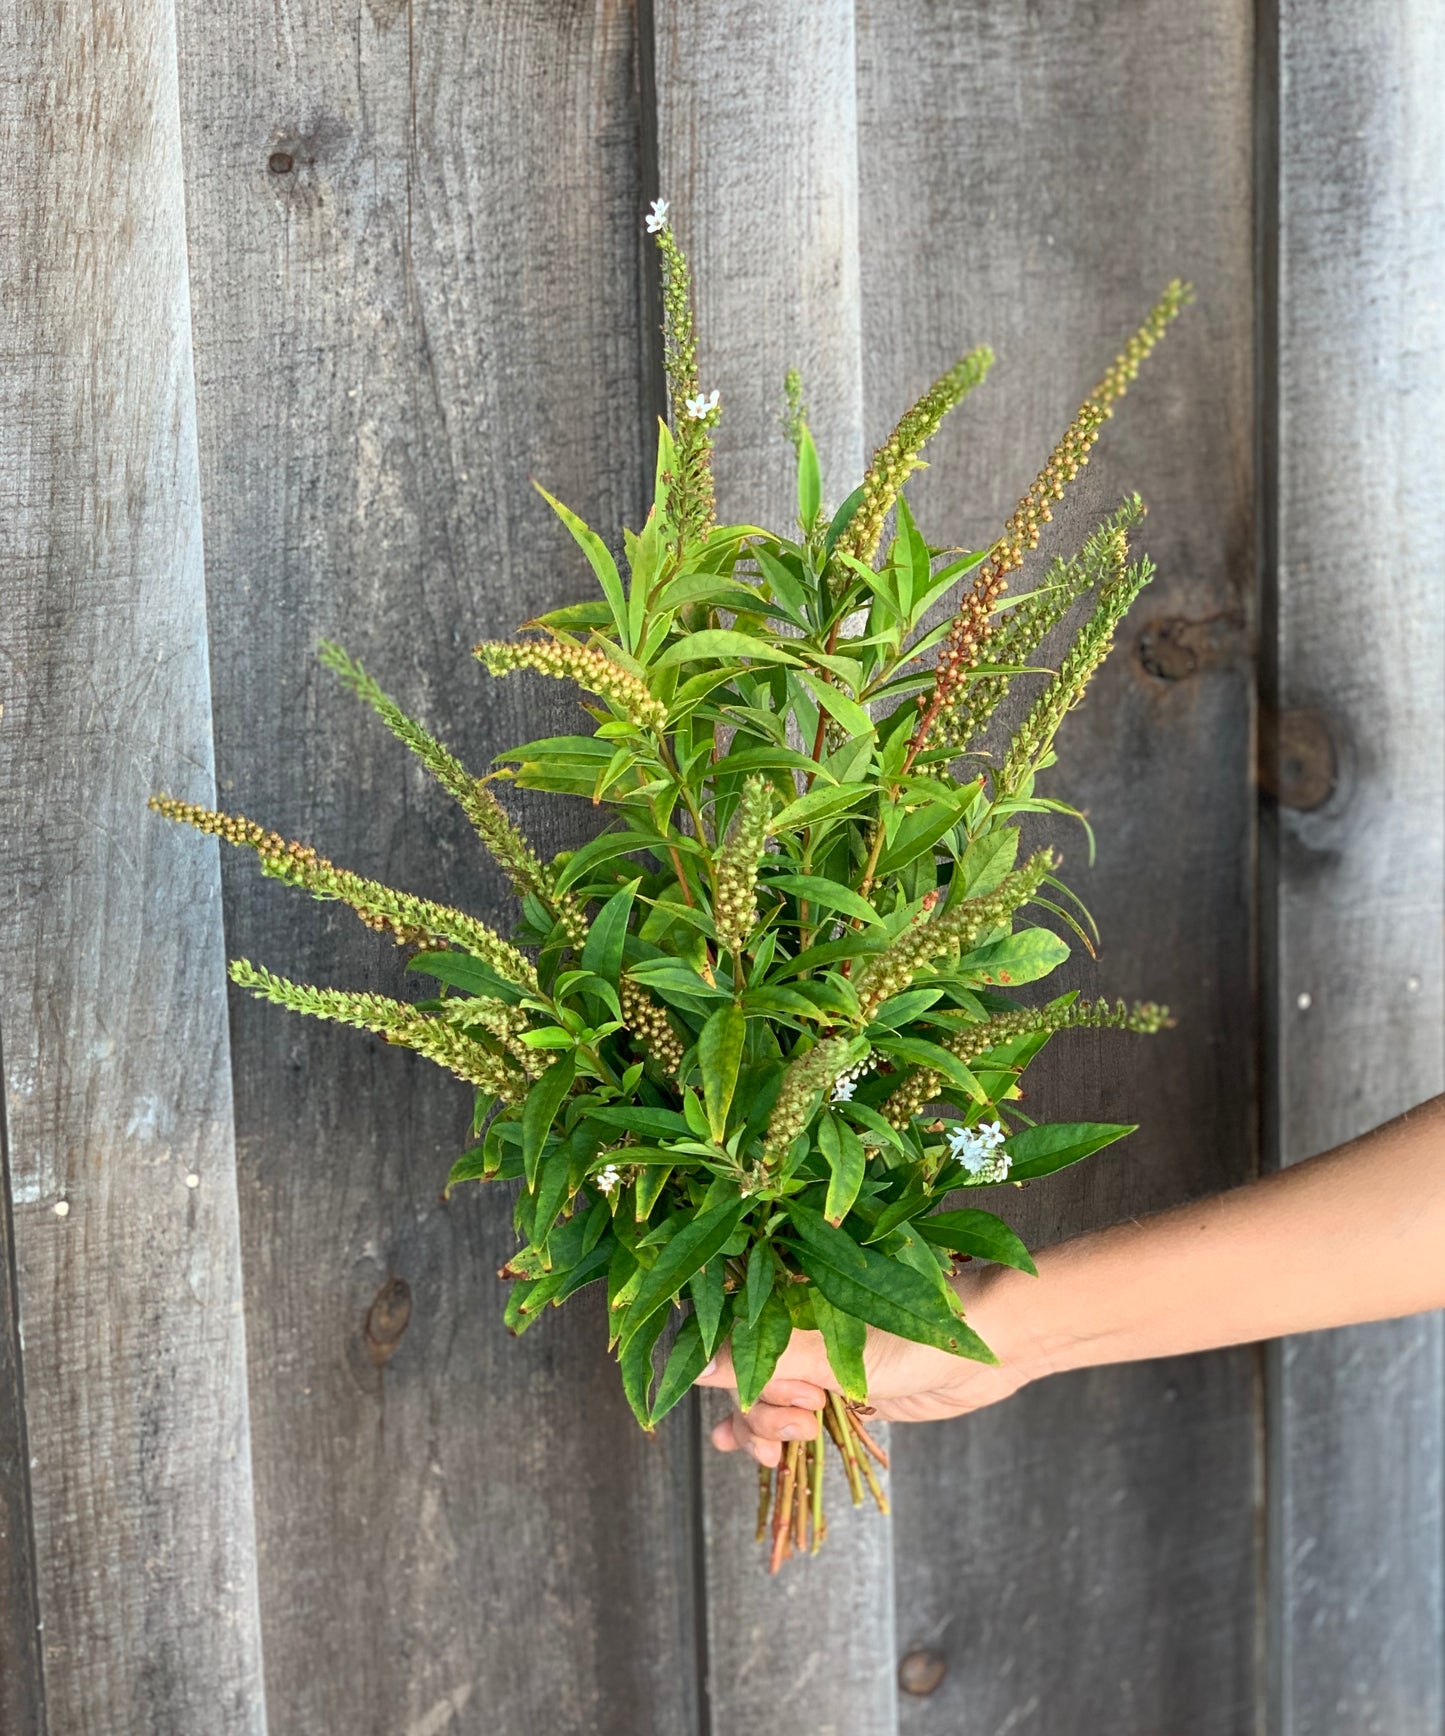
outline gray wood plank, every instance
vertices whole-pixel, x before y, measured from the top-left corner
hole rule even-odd
[[[1073,503],[1059,512],[1045,549],[1064,549],[1126,489],[1138,488],[1152,508],[1142,539],[1161,570],[1090,698],[1068,725],[1048,788],[1088,809],[1100,843],[1092,871],[1078,833],[1063,831],[1064,874],[1097,915],[1104,936],[1099,961],[1071,960],[1070,980],[1095,992],[1168,1000],[1180,1026],[1155,1040],[1063,1038],[1030,1077],[1031,1114],[1139,1121],[1143,1131],[1116,1152],[999,1203],[1033,1244],[1243,1179],[1253,1172],[1251,667],[1252,505],[1251,12],[1240,0],[1196,4],[880,5],[859,6],[860,184],[867,427],[871,439],[959,352],[988,340],[999,357],[988,383],[940,433],[914,495],[924,533],[939,544],[990,540],[1105,361],[1170,276],[1192,277],[1200,296],[1108,428]],[[998,1411],[926,1431],[896,1431],[898,1642],[941,1652],[947,1670],[932,1694],[905,1699],[902,1729],[953,1735],[1178,1736],[1253,1731],[1255,1358],[1247,1349],[1197,1362],[1095,1372],[1028,1391]]]
[[[641,519],[651,484],[640,279],[644,248],[635,26],[631,7],[358,3],[200,5],[182,6],[183,95],[219,760],[224,798],[360,868],[511,924],[514,909],[459,815],[390,738],[314,667],[315,641],[337,636],[478,769],[501,747],[588,721],[558,683],[487,679],[468,649],[540,608],[592,594],[593,581],[573,543],[528,484],[533,474],[608,533]],[[517,1343],[504,1333],[498,1268],[513,1249],[509,1196],[475,1189],[438,1203],[449,1159],[467,1142],[468,1092],[396,1051],[239,1001],[232,1008],[269,1703],[277,1731],[441,1732],[483,1729],[670,1736],[695,1729],[692,1438],[682,1418],[648,1442],[627,1413],[596,1308],[574,1302]],[[343,913],[297,900],[226,863],[231,950],[316,981],[405,989],[397,956]],[[410,1324],[380,1365],[364,1334],[373,1299],[400,1279],[411,1288]],[[588,814],[551,799],[523,812],[544,849],[577,837]]]
[[[0,330],[0,682],[5,710],[0,729],[0,990],[8,1164],[49,1732],[262,1732],[263,1727],[235,1174],[216,859],[150,822],[144,799],[160,777],[178,777],[201,799],[212,791],[212,757],[173,20],[170,0],[133,0],[86,10],[53,4],[8,10],[0,21],[1,250],[6,318]]]
[[[830,503],[839,502],[862,476],[863,448],[853,7],[849,0],[771,4],[749,0],[705,8],[663,0],[654,13],[660,182],[699,283],[700,365],[706,388],[718,387],[725,412],[715,456],[722,519],[791,527],[796,511],[791,454],[780,432],[784,374],[790,365],[800,368]],[[702,1408],[708,1671],[712,1728],[866,1736],[896,1730],[890,1526],[874,1512],[852,1513],[841,1475],[829,1477],[833,1529],[819,1558],[792,1562],[772,1581],[753,1536],[757,1484],[752,1460],[719,1457],[706,1448],[706,1428],[721,1412],[711,1403]]]
[[[1277,948],[1266,988],[1274,1006],[1273,1157],[1288,1164],[1355,1135],[1445,1088],[1445,991],[1442,987],[1445,835],[1445,504],[1438,463],[1445,440],[1445,205],[1438,173],[1445,146],[1445,19],[1433,5],[1306,7],[1288,2],[1277,9],[1276,348],[1267,387],[1277,395],[1278,449],[1274,536],[1277,703],[1283,715],[1314,712],[1335,780],[1279,808],[1270,857]],[[1283,1736],[1431,1736],[1445,1725],[1442,1482],[1445,1453],[1445,1339],[1437,1316],[1285,1342],[1270,1361],[1272,1622],[1271,1728]]]
[[[0,1729],[46,1733],[38,1589],[36,1581],[28,1445],[25,1421],[22,1357],[3,1092],[3,1051],[0,1047]]]

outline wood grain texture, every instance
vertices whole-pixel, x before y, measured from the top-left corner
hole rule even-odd
[[[538,609],[593,594],[594,580],[567,533],[528,484],[534,474],[610,536],[641,518],[651,486],[640,281],[643,246],[634,20],[628,5],[241,3],[182,8],[182,62],[204,496],[222,796],[359,868],[511,925],[514,906],[450,802],[312,661],[317,639],[336,636],[478,769],[506,745],[589,722],[562,686],[524,676],[493,684],[468,651]],[[238,1001],[232,1010],[270,1712],[275,1731],[444,1732],[485,1729],[671,1736],[696,1726],[689,1482],[696,1453],[682,1418],[647,1441],[626,1411],[597,1310],[581,1299],[516,1343],[504,1333],[498,1268],[514,1249],[509,1192],[466,1189],[445,1206],[437,1198],[451,1159],[467,1142],[468,1092],[384,1045]],[[394,954],[344,912],[295,899],[231,860],[225,880],[231,949],[307,979],[413,994]],[[410,1321],[383,1362],[365,1330],[375,1297],[398,1280],[410,1286]],[[524,814],[544,850],[578,836],[588,813],[551,798]]]
[[[38,1588],[36,1580],[28,1443],[24,1405],[22,1355],[3,1095],[3,1051],[0,1047],[0,1730],[29,1731],[45,1736],[46,1726]]]
[[[852,0],[767,4],[762,0],[707,7],[660,0],[654,16],[660,182],[697,276],[702,382],[720,390],[724,411],[715,459],[721,518],[788,528],[797,516],[793,460],[780,428],[785,370],[800,368],[830,505],[836,505],[862,477],[863,449],[854,42]],[[753,1535],[757,1477],[751,1460],[722,1459],[706,1447],[706,1428],[723,1413],[710,1403],[702,1416],[709,1697],[713,1728],[867,1736],[896,1730],[890,1527],[876,1512],[852,1513],[841,1474],[830,1476],[831,1531],[817,1560],[795,1561],[770,1581]]]
[[[1161,568],[1082,709],[1068,721],[1045,789],[1087,808],[1100,845],[1092,870],[1079,832],[1054,824],[1067,880],[1095,912],[1104,936],[1098,964],[1077,955],[1066,979],[1091,991],[1168,1001],[1179,1028],[1149,1042],[1105,1033],[1061,1037],[1029,1077],[1034,1117],[1139,1121],[1142,1131],[1115,1151],[1024,1193],[1002,1195],[997,1206],[1033,1244],[1243,1179],[1253,1172],[1252,418],[1251,13],[1241,0],[1212,0],[1184,11],[1165,4],[865,4],[859,6],[860,181],[867,429],[873,440],[956,355],[984,340],[998,352],[994,374],[939,434],[912,498],[929,540],[975,546],[992,538],[1086,391],[1169,277],[1191,277],[1200,295],[1109,426],[1072,501],[1058,513],[1040,554],[1067,549],[1127,490],[1138,488],[1152,511],[1139,539]],[[905,1731],[1022,1736],[1186,1736],[1253,1731],[1255,1359],[1241,1350],[1199,1363],[1104,1371],[1026,1392],[1000,1411],[896,1440],[898,1641],[941,1648],[949,1671],[933,1695],[904,1703]]]
[[[0,26],[1,246],[6,321],[0,329],[0,516],[6,525],[0,567],[0,810],[0,1020],[4,1033],[4,1098],[49,1733],[263,1731],[238,1230],[217,867],[212,848],[188,849],[144,811],[157,780],[179,775],[202,800],[212,791],[212,756],[173,19],[169,0],[122,0],[94,9],[44,4],[7,12]]]
[[[1273,840],[1275,1075],[1270,1082],[1278,1161],[1290,1163],[1347,1139],[1445,1089],[1445,990],[1442,986],[1445,834],[1445,496],[1438,460],[1445,441],[1445,208],[1438,170],[1445,148],[1445,20],[1432,5],[1305,7],[1289,2],[1278,8],[1277,347],[1269,389],[1277,394],[1278,450],[1274,525],[1277,694],[1280,713],[1318,712],[1335,762],[1334,788],[1309,809],[1279,807]],[[1273,1648],[1271,1727],[1282,1736],[1430,1736],[1445,1724],[1442,1479],[1445,1462],[1445,1342],[1437,1316],[1287,1342],[1271,1361]]]

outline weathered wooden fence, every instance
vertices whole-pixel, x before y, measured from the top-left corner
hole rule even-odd
[[[840,492],[905,399],[976,340],[1001,354],[986,394],[941,435],[917,507],[935,541],[987,539],[1091,376],[1164,278],[1192,276],[1200,299],[1108,435],[1071,519],[1138,485],[1161,575],[1083,713],[1059,784],[1090,809],[1103,846],[1086,888],[1108,943],[1091,985],[1169,999],[1181,1024],[1152,1046],[1073,1041],[1044,1089],[1146,1128],[1124,1152],[1019,1200],[1035,1241],[1201,1193],[1328,1146],[1445,1086],[1442,931],[1445,842],[1445,105],[1445,16],[1424,0],[1074,0],[228,0],[25,0],[0,16],[0,1008],[4,1091],[0,1291],[0,1728],[9,1736],[511,1732],[683,1736],[735,1729],[861,1736],[1438,1736],[1442,1726],[1442,1329],[1435,1318],[1057,1380],[975,1419],[894,1436],[896,1519],[838,1523],[824,1556],[765,1583],[747,1538],[748,1470],[700,1451],[702,1417],[681,1413],[651,1442],[633,1428],[585,1307],[511,1343],[493,1274],[510,1242],[506,1204],[478,1190],[438,1202],[467,1097],[395,1051],[226,998],[224,949],[326,981],[395,983],[398,966],[360,932],[144,815],[151,787],[241,807],[363,869],[502,914],[502,889],[404,755],[317,672],[312,647],[334,633],[476,762],[562,713],[563,700],[479,675],[467,646],[587,583],[527,478],[532,473],[604,526],[640,518],[660,371],[643,204],[666,191],[700,270],[705,373],[727,402],[718,464],[739,511],[788,512],[776,420],[783,367],[802,365],[826,470]],[[930,1694],[900,1692],[899,1659],[922,1651],[946,1666]]]

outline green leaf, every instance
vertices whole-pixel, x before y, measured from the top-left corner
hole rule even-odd
[[[939,1000],[943,991],[936,987],[925,987],[906,990],[885,1000],[874,1012],[873,1024],[895,1029],[900,1029]]]
[[[780,874],[760,879],[760,889],[777,888],[791,893],[813,905],[837,911],[874,926],[881,925],[882,920],[877,911],[858,893],[829,879],[818,876],[799,874]]]
[[[610,1105],[590,1108],[587,1113],[588,1120],[655,1137],[679,1136],[686,1137],[689,1131],[688,1123],[682,1115],[675,1111],[640,1104],[623,1106]]]
[[[557,1215],[567,1197],[569,1177],[573,1155],[569,1141],[564,1141],[554,1147],[541,1163],[538,1175],[533,1222],[533,1240],[540,1247],[544,1247],[554,1226]]]
[[[813,1023],[830,1022],[833,1015],[802,991],[781,987],[750,988],[744,995],[744,1006],[749,1013],[784,1019],[789,1021],[804,1020]]]
[[[740,1408],[745,1412],[751,1408],[772,1376],[777,1363],[787,1346],[792,1334],[792,1321],[787,1306],[773,1290],[766,1296],[755,1325],[735,1316],[730,1343]]]
[[[634,1219],[640,1224],[648,1221],[674,1166],[670,1161],[644,1165],[644,1173],[636,1180],[634,1198]],[[630,1162],[632,1148],[628,1148],[627,1154]]]
[[[575,1056],[569,1053],[552,1064],[531,1087],[523,1107],[521,1122],[524,1172],[528,1191],[535,1192],[537,1170],[544,1144],[556,1115],[572,1084],[575,1072]]]
[[[1005,936],[978,949],[958,961],[958,971],[987,983],[1008,987],[1029,983],[1046,976],[1069,957],[1070,949],[1064,941],[1050,930],[1034,927]]]
[[[654,1373],[652,1361],[653,1349],[667,1321],[666,1312],[659,1311],[641,1325],[621,1351],[619,1358],[624,1393],[640,1425],[646,1430],[651,1430],[649,1395]]]
[[[819,461],[814,441],[806,425],[801,425],[798,432],[797,463],[797,489],[799,516],[805,532],[811,529],[821,510],[821,479]]]
[[[980,1210],[962,1209],[916,1220],[912,1227],[929,1242],[947,1249],[1007,1265],[1036,1276],[1036,1268],[1024,1244],[1012,1229],[992,1214]]]
[[[837,540],[850,521],[864,497],[865,487],[861,484],[848,495],[835,512],[826,535],[824,552],[825,559],[830,558]]]
[[[1003,1148],[1012,1158],[1009,1180],[1032,1180],[1051,1174],[1088,1156],[1136,1130],[1137,1125],[1080,1123],[1043,1124],[1021,1130],[1005,1141]]]
[[[795,829],[835,815],[858,805],[876,793],[872,784],[852,783],[813,789],[784,807],[771,823],[771,829],[776,834]]]
[[[924,805],[905,817],[893,839],[881,855],[877,870],[879,874],[894,874],[934,846],[961,821],[962,815],[960,804],[945,799]]]
[[[555,885],[558,893],[565,892],[601,863],[625,855],[645,850],[658,854],[666,850],[667,841],[657,835],[629,830],[602,834],[571,854],[558,869]]]
[[[654,1264],[645,1274],[632,1302],[623,1336],[624,1348],[632,1336],[656,1311],[666,1306],[692,1275],[719,1252],[741,1218],[747,1202],[740,1198],[696,1215],[672,1236],[662,1247]]]
[[[593,920],[581,956],[581,967],[615,986],[620,975],[627,926],[639,880],[634,879],[611,896]]]
[[[867,1323],[834,1307],[816,1285],[812,1301],[814,1317],[822,1335],[829,1364],[846,1398],[858,1403],[865,1402],[867,1395],[867,1379],[864,1357],[867,1334]]]
[[[985,1101],[985,1096],[975,1076],[963,1062],[940,1045],[919,1038],[882,1038],[876,1045],[881,1051],[936,1073],[956,1085],[975,1101]]]
[[[799,673],[798,679],[805,685],[816,701],[851,736],[871,736],[875,730],[874,722],[863,707],[834,686],[819,679],[806,669]]]
[[[740,1316],[745,1318],[749,1327],[755,1326],[764,1304],[772,1293],[775,1279],[775,1266],[768,1242],[758,1241],[752,1245],[749,1254]]]
[[[649,1427],[655,1427],[687,1393],[701,1373],[710,1353],[704,1346],[698,1316],[693,1316],[686,1321],[678,1333],[659,1382],[649,1421]]]
[[[714,1141],[721,1145],[726,1135],[728,1114],[735,1088],[746,1032],[746,1018],[741,1008],[733,1003],[717,1009],[708,1020],[698,1039],[698,1063],[701,1073],[709,1132]]]
[[[725,1304],[725,1268],[723,1257],[715,1257],[689,1280],[688,1286],[701,1332],[705,1355],[710,1357],[716,1344]]]
[[[486,1179],[488,1171],[484,1146],[478,1145],[461,1154],[453,1163],[444,1188],[444,1197],[448,1197],[452,1188],[464,1181]]]
[[[614,560],[601,538],[576,515],[539,484],[533,485],[559,516],[587,557],[602,588],[616,626],[618,639],[629,652],[632,646],[624,588]]]
[[[895,544],[899,554],[899,591],[905,614],[912,618],[915,614],[915,600],[926,594],[931,574],[931,565],[926,544],[917,529],[905,497],[900,492],[896,505],[897,532]]]
[[[789,1218],[802,1244],[797,1258],[802,1269],[833,1307],[891,1333],[964,1357],[992,1364],[998,1360],[977,1335],[952,1314],[935,1286],[919,1272],[872,1248],[860,1247],[844,1231],[830,1227],[818,1215],[790,1207]]]
[[[668,1001],[716,1000],[730,998],[727,991],[708,984],[702,977],[681,959],[669,957],[642,961],[628,966],[628,974],[636,981]]]
[[[971,842],[960,861],[959,878],[962,892],[969,897],[982,896],[995,889],[1015,865],[1021,835],[1015,826],[999,830],[990,831]]]
[[[730,661],[745,658],[757,662],[797,665],[800,661],[796,656],[760,637],[741,632],[722,629],[708,629],[686,635],[667,646],[655,661],[654,668],[709,659]]]
[[[524,992],[520,986],[501,977],[479,960],[464,951],[424,952],[415,955],[408,963],[405,969],[428,975],[448,986],[476,996],[502,999],[514,1005]]]
[[[830,1171],[824,1214],[830,1225],[839,1226],[854,1204],[865,1176],[866,1158],[862,1142],[854,1132],[826,1110],[817,1123],[819,1147]]]

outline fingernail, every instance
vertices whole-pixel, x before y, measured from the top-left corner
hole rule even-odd
[[[714,1357],[708,1361],[704,1368],[700,1371],[699,1379],[704,1378],[714,1373],[717,1368],[717,1359]]]

